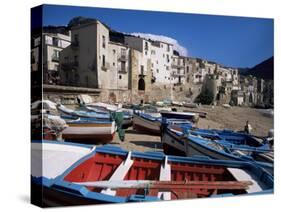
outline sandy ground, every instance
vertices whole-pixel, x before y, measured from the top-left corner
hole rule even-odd
[[[184,108],[179,108],[178,112],[181,110],[200,111],[207,112],[207,118],[200,118],[198,124],[197,122],[197,127],[202,128],[209,129],[207,128],[226,129],[224,128],[235,130],[243,130],[246,122],[248,120],[253,129],[252,132],[254,135],[263,136],[267,135],[269,129],[273,129],[273,118],[269,117],[263,115],[260,110],[251,108],[238,107],[226,108],[219,106],[213,108],[209,106],[205,106],[198,108],[194,109]],[[162,151],[162,147],[159,136],[146,135],[135,131],[131,128],[126,130],[125,142],[121,142],[116,135],[114,139],[110,144],[120,146],[124,149],[130,150],[141,151]]]

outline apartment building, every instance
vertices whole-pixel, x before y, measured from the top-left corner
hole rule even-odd
[[[90,22],[71,27],[71,45],[62,52],[61,63],[61,74],[62,84],[69,85],[93,88],[106,89],[128,89],[128,72],[129,48],[123,44],[110,41],[109,31],[109,27],[97,20],[91,20]]]
[[[171,77],[172,67],[173,46],[172,44],[159,41],[150,41],[151,43],[151,71],[154,79],[154,83],[157,84],[170,84],[173,80],[172,75]]]
[[[174,86],[181,85],[185,85],[187,83],[186,80],[186,67],[190,67],[185,65],[185,57],[183,57],[178,55],[174,55],[172,56],[171,71],[171,76],[172,82]]]
[[[40,54],[41,38],[39,35],[38,37],[32,38],[31,41],[31,69],[32,73],[34,71],[38,71],[39,69],[39,64]]]
[[[57,84],[59,80],[59,75],[58,70],[59,72],[60,53],[62,50],[70,45],[70,32],[65,30],[65,34],[57,33],[53,32],[49,33],[47,29],[46,31],[43,31],[42,39],[43,51],[43,60],[42,58],[43,65],[43,69],[44,83],[47,84]]]

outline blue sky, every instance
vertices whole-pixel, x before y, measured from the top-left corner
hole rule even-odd
[[[161,12],[130,10],[123,10],[99,8],[49,5],[45,5],[43,11],[43,25],[67,25],[70,19],[77,16],[81,16],[95,18],[105,23],[115,30],[128,33],[137,32],[154,34],[167,36],[177,40],[181,45],[187,48],[189,57],[198,57],[217,62],[226,66],[239,67],[251,67],[272,56],[273,56],[273,19],[251,18],[224,16],[216,16],[192,14],[181,13]]]

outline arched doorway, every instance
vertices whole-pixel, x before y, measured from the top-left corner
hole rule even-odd
[[[140,90],[144,91],[145,89],[145,82],[143,78],[140,78],[138,82],[138,90]]]

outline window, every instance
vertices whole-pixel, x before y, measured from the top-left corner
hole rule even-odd
[[[113,66],[115,66],[115,62],[113,62]]]
[[[54,50],[52,57],[52,60],[55,61],[59,61],[59,50]]]
[[[102,66],[106,67],[105,66],[105,55],[102,55]]]
[[[153,67],[153,63],[151,63],[151,67]]]
[[[76,34],[74,36],[74,45],[77,46],[78,46],[79,42],[79,36],[80,35]]]
[[[119,75],[119,79],[122,79],[122,75]]]
[[[125,63],[123,60],[121,63],[121,71],[124,72],[126,71],[125,68],[126,70]]]
[[[55,46],[59,46],[59,42],[58,38],[54,37],[52,38],[53,40],[53,45]]]
[[[106,48],[106,44],[104,43],[106,43],[106,39],[104,35],[102,37],[102,47],[105,48]]]
[[[159,73],[159,69],[157,69],[157,73]]]
[[[145,50],[148,50],[148,42],[145,42]]]
[[[167,45],[167,52],[171,51],[170,50],[170,45]]]
[[[168,64],[170,61],[170,59],[168,54],[165,56],[167,56],[166,60]]]
[[[115,48],[114,50],[113,48],[113,54],[117,53],[116,52]]]
[[[126,49],[121,49],[121,55],[124,56],[126,55]]]
[[[140,66],[141,70],[141,75],[144,75],[144,66],[142,65]]]
[[[76,56],[78,55],[74,56],[74,65],[77,66],[78,66],[78,56]]]

